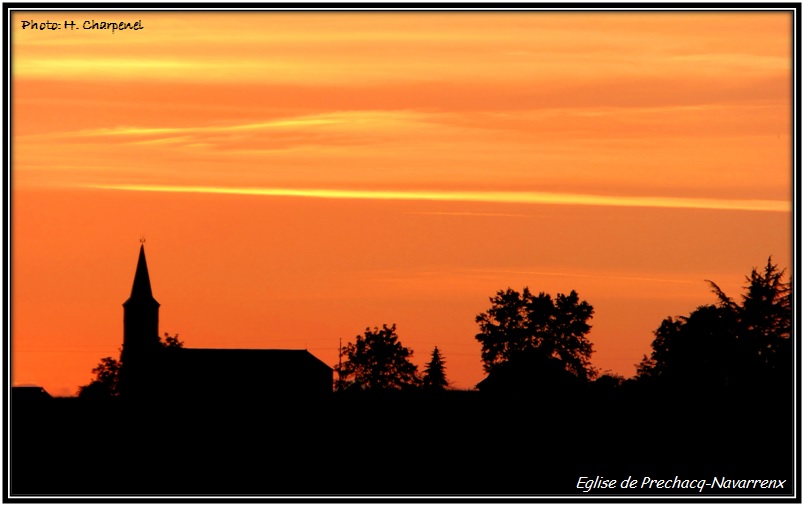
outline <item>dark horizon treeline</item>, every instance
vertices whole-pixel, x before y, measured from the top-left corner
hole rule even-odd
[[[588,337],[595,308],[573,290],[567,295],[533,294],[527,286],[520,292],[510,288],[498,291],[490,300],[491,308],[475,317],[480,331],[474,338],[481,344],[481,358],[487,377],[477,385],[477,389],[498,394],[590,387],[595,391],[638,388],[677,389],[790,389],[793,380],[792,331],[792,283],[769,257],[763,269],[754,268],[746,279],[745,292],[736,300],[724,293],[716,283],[706,280],[716,297],[716,303],[699,306],[688,315],[665,318],[654,333],[650,355],[644,355],[631,379],[608,371],[602,373],[590,364],[594,349]],[[339,362],[333,365],[335,375],[333,386],[336,393],[451,390],[446,359],[435,345],[423,372],[412,362],[413,350],[402,345],[394,324],[369,328],[339,349]],[[96,378],[79,389],[78,397],[99,399],[119,396],[118,380],[123,363],[111,357],[105,357],[92,372]],[[182,348],[184,342],[166,333],[160,341],[164,348]]]
[[[491,298],[491,309],[477,316],[483,363],[488,375],[474,391],[448,389],[446,361],[436,346],[422,376],[410,361],[410,352],[399,341],[394,325],[371,329],[342,347],[335,393],[322,399],[257,397],[210,400],[140,399],[136,402],[103,394],[14,405],[11,416],[11,491],[18,494],[203,494],[398,496],[433,494],[492,496],[568,494],[572,497],[647,493],[643,491],[604,490],[587,494],[577,488],[578,477],[684,479],[787,479],[787,488],[771,490],[694,490],[650,490],[646,496],[792,495],[795,458],[792,391],[792,285],[769,258],[764,270],[753,269],[739,301],[731,298],[711,282],[717,301],[681,317],[667,317],[657,329],[650,356],[644,356],[635,379],[597,373],[590,364],[592,349],[587,337],[593,307],[574,292],[553,296],[504,289]],[[162,347],[183,347],[177,336],[166,335]]]

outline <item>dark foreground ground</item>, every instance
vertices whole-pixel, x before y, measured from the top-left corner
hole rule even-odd
[[[566,495],[577,498],[615,494],[654,497],[682,494],[695,496],[764,496],[793,494],[793,423],[791,402],[760,395],[691,395],[675,397],[655,395],[564,396],[552,399],[514,398],[497,400],[465,391],[438,396],[333,398],[310,404],[291,403],[167,404],[86,403],[72,398],[12,405],[10,496],[54,495],[284,495],[305,496],[380,495],[543,496]],[[781,489],[729,489],[714,487],[658,490],[643,485],[644,477],[674,480],[753,479],[786,480]],[[579,477],[617,479],[618,488],[583,491]],[[638,481],[635,489],[619,489],[620,482],[629,477]]]

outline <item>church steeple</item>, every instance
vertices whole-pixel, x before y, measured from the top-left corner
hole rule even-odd
[[[144,249],[144,245],[141,245],[138,261],[133,284],[131,294],[128,300],[124,303],[124,307],[129,304],[134,303],[141,304],[143,303],[160,305],[153,297],[150,280]]]
[[[148,269],[143,244],[140,249],[139,256],[130,297],[123,303],[124,313],[124,332],[121,359],[122,365],[120,381],[121,393],[132,396],[135,392],[144,390],[151,380],[149,372],[152,368],[154,358],[159,352],[161,347],[158,329],[158,316],[160,304],[153,297]]]

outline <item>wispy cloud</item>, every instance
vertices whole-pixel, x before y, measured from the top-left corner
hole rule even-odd
[[[142,142],[146,140],[158,141],[164,138],[174,139],[178,138],[189,139],[231,134],[248,134],[264,131],[273,133],[288,132],[308,132],[312,130],[331,132],[359,132],[401,127],[414,125],[420,128],[429,124],[426,120],[428,116],[423,113],[401,110],[393,111],[364,110],[360,111],[343,111],[328,113],[283,117],[254,122],[196,126],[153,127],[126,125],[111,127],[26,135],[17,135],[18,139],[92,139],[115,140],[122,142]]]
[[[352,113],[339,113],[297,117],[250,123],[210,126],[156,128],[124,126],[77,131],[57,134],[63,136],[88,137],[142,137],[184,134],[208,134],[232,132],[244,132],[267,129],[302,128],[348,124],[352,125],[359,124],[376,123],[383,120],[390,121],[394,117],[398,117],[402,113],[385,113],[381,114],[371,111],[364,111]]]
[[[470,271],[476,274],[499,275],[503,274],[508,275],[513,274],[518,275],[560,277],[585,278],[633,281],[646,282],[689,284],[699,284],[702,282],[698,280],[672,278],[662,278],[643,276],[637,276],[607,273],[603,272],[593,274],[585,273],[581,273],[576,270],[569,272],[547,271],[523,270],[482,269],[481,269],[477,269]]]
[[[778,212],[791,212],[791,203],[787,201],[773,200],[748,200],[724,199],[645,196],[623,196],[515,191],[477,191],[369,190],[254,187],[227,187],[201,186],[108,184],[106,185],[88,185],[92,188],[127,191],[180,193],[196,193],[330,199],[468,202],[601,206],[723,210]]]
[[[449,216],[466,217],[464,216],[479,217],[505,217],[526,218],[531,217],[530,215],[509,213],[493,213],[471,212],[446,212],[425,211],[421,212],[412,212],[407,214],[418,215]]]

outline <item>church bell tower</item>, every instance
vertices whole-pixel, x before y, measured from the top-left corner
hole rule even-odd
[[[145,389],[149,383],[148,375],[150,367],[161,347],[159,338],[158,325],[158,316],[160,304],[153,297],[143,244],[141,245],[134,280],[130,297],[123,303],[124,313],[124,334],[121,358],[122,365],[121,376],[121,393],[126,395]]]

